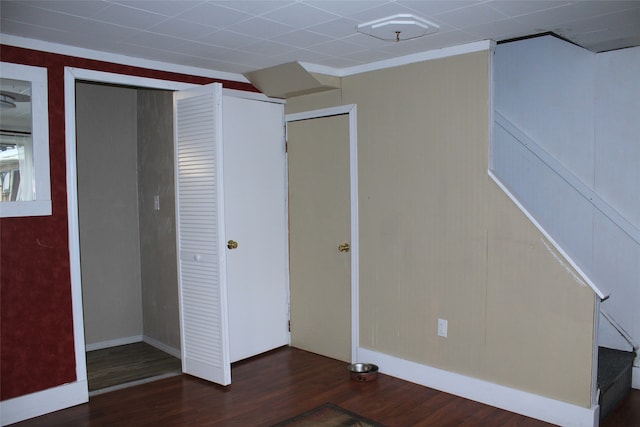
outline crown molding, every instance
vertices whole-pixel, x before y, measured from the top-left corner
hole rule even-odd
[[[218,71],[204,68],[194,67],[145,59],[141,58],[71,46],[4,34],[0,34],[0,44],[42,51],[94,60],[103,61],[149,69],[176,73],[245,83],[250,82],[241,74]]]
[[[308,63],[300,63],[307,71],[322,74],[338,77],[345,77],[358,74],[420,62],[475,52],[494,49],[496,43],[490,39],[481,41],[422,52],[361,65],[341,69]]]

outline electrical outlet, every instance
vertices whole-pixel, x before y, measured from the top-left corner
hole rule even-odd
[[[438,319],[437,332],[438,336],[443,337],[447,337],[448,321],[445,319]]]
[[[160,209],[160,200],[159,195],[155,195],[154,198],[154,210],[159,211]]]

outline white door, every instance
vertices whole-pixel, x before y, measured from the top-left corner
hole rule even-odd
[[[227,264],[229,316],[230,358],[233,362],[288,344],[288,282],[286,202],[286,162],[284,140],[284,104],[266,102],[223,95],[224,178],[225,192],[225,224],[227,248]]]
[[[231,383],[228,336],[224,223],[224,212],[222,138],[222,85],[214,84],[174,93],[174,106],[176,141],[176,207],[177,239],[183,372],[224,385]]]

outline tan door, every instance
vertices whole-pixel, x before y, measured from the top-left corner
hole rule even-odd
[[[288,153],[289,183],[291,342],[292,346],[333,358],[349,362],[351,358],[351,254],[344,245],[350,245],[350,197],[349,114],[339,115],[288,122]]]

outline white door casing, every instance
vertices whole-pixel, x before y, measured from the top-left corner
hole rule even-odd
[[[53,388],[0,402],[1,423],[9,424],[83,403],[88,401],[88,386],[86,366],[81,271],[79,240],[77,180],[76,136],[76,95],[75,91],[76,81],[80,80],[168,90],[178,90],[194,86],[190,84],[150,78],[70,67],[64,67],[65,138],[65,153],[68,235],[69,239],[69,252],[74,348],[76,368],[76,381]]]
[[[359,335],[359,249],[358,224],[358,178],[357,155],[357,108],[355,104],[341,106],[290,114],[285,117],[287,124],[303,120],[348,114],[349,128],[349,176],[350,210],[350,280],[351,302],[351,362],[358,361]]]

